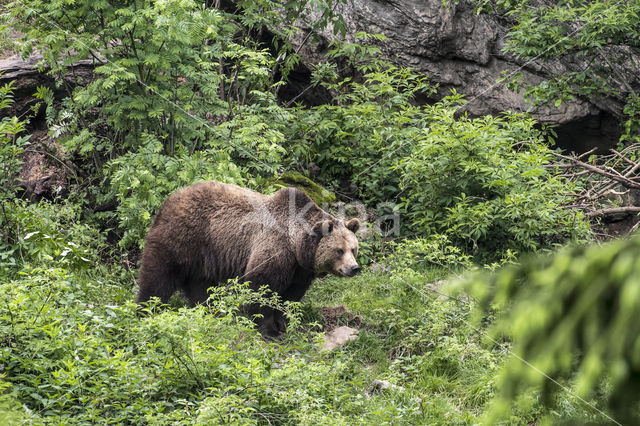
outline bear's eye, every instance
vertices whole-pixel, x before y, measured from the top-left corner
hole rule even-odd
[[[351,250],[354,256],[356,256],[356,251],[357,250],[353,249]]]
[[[344,251],[341,249],[337,249],[337,254],[340,256],[344,255]]]

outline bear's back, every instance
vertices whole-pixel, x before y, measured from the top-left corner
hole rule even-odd
[[[211,181],[205,181],[196,183],[181,189],[170,196],[164,203],[155,218],[153,226],[157,223],[168,221],[182,223],[193,223],[200,218],[205,219],[212,216],[217,216],[219,212],[224,211],[233,217],[251,211],[256,203],[264,202],[268,197],[259,193],[233,185]]]
[[[194,184],[177,191],[167,199],[156,216],[147,237],[147,243],[160,246],[177,262],[181,264],[201,263],[205,258],[213,255],[218,258],[216,263],[231,273],[243,265],[237,259],[246,255],[253,243],[256,224],[245,221],[254,209],[254,205],[265,201],[268,197],[253,191],[222,183],[208,181]]]

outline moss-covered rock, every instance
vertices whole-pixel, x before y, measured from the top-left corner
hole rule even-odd
[[[312,180],[298,172],[284,172],[275,182],[275,186],[288,187],[294,187],[301,190],[311,198],[314,202],[320,206],[324,205],[328,205],[336,201],[336,197],[335,194],[316,183]]]

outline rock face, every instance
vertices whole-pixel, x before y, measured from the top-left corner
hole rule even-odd
[[[583,59],[569,58],[562,61],[541,61],[523,62],[502,52],[507,30],[506,24],[496,16],[475,13],[472,6],[462,3],[442,8],[442,0],[350,0],[337,6],[337,11],[344,19],[347,25],[346,41],[353,42],[357,32],[380,33],[389,38],[378,46],[388,58],[402,65],[412,67],[427,74],[431,81],[440,85],[439,96],[447,95],[452,88],[464,94],[469,102],[466,109],[470,115],[477,116],[505,111],[528,111],[531,106],[521,95],[511,91],[503,84],[495,82],[504,73],[522,72],[525,82],[535,84],[547,76],[580,69]],[[533,117],[542,122],[558,125],[559,141],[561,146],[567,136],[567,149],[588,149],[590,145],[615,144],[621,131],[618,124],[622,106],[622,99],[585,99],[561,104],[559,108],[538,108],[531,111]],[[313,63],[323,60],[326,47],[336,37],[331,27],[318,34],[325,41],[318,44],[304,42],[311,28],[309,24],[319,18],[312,13],[300,25],[301,31],[292,42],[306,62]],[[640,62],[639,52],[629,52],[634,58]],[[584,135],[576,136],[575,131],[585,128]]]

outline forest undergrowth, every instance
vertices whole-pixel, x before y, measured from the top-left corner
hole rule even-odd
[[[17,32],[23,36],[18,44],[1,39],[24,56],[42,55],[40,66],[56,79],[58,88],[39,86],[32,109],[22,116],[2,116],[0,128],[0,418],[10,424],[109,423],[150,424],[335,424],[620,423],[639,418],[638,401],[622,398],[639,394],[640,334],[632,321],[640,312],[635,239],[595,248],[590,220],[572,203],[594,182],[568,175],[555,163],[554,132],[521,112],[473,118],[457,112],[467,101],[456,92],[429,103],[437,91],[428,77],[384,58],[378,46],[384,35],[358,33],[355,42],[331,42],[324,62],[312,65],[307,91],[323,90],[332,101],[313,106],[279,96],[300,59],[290,41],[297,30],[296,19],[311,7],[321,10],[318,28],[331,24],[337,33],[345,32],[344,21],[334,11],[335,2],[238,2],[235,11],[185,0],[111,2],[82,0],[28,0],[3,4],[0,35]],[[301,303],[284,304],[266,294],[256,295],[243,282],[212,288],[209,305],[192,308],[178,295],[166,306],[150,306],[143,316],[134,302],[139,256],[146,233],[162,202],[175,190],[201,180],[217,180],[271,194],[288,182],[302,186],[330,211],[363,218],[358,261],[366,272],[352,279],[318,278]],[[35,126],[43,126],[58,150],[49,153],[73,170],[67,191],[49,199],[28,200],[17,178]],[[281,307],[290,322],[285,338],[265,341],[240,307],[258,298]],[[358,338],[335,351],[321,352],[323,335],[338,324],[359,328]],[[549,93],[529,88],[527,94],[551,102],[577,95],[571,81]],[[630,99],[623,145],[637,142],[635,103]],[[90,59],[95,71],[90,81],[73,81],[73,63]],[[0,111],[12,108],[14,88],[11,82],[0,89]],[[514,25],[511,51],[529,33]],[[606,20],[595,34],[613,38],[613,24]],[[512,19],[533,20],[522,1]],[[379,379],[393,385],[381,390],[373,385]],[[327,307],[340,314],[327,318]]]

